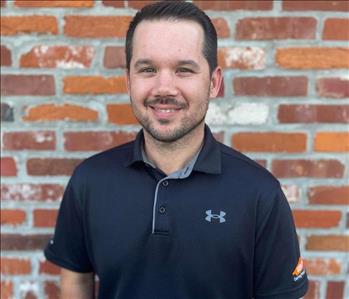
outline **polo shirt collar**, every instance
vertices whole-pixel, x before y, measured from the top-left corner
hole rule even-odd
[[[205,125],[204,143],[192,171],[202,172],[212,174],[221,174],[221,155],[220,146],[213,136],[209,127]],[[142,129],[137,135],[135,140],[133,144],[133,151],[131,152],[130,159],[124,165],[128,167],[134,165],[140,164],[140,163],[144,164],[142,152],[142,146],[144,138]]]

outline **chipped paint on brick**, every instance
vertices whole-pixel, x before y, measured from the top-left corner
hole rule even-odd
[[[221,104],[211,103],[207,114],[206,119],[207,123],[213,125],[230,125],[235,124],[246,125],[248,124],[253,125],[257,125],[266,123],[269,115],[269,108],[266,104],[252,103],[243,103],[235,105],[225,105]]]
[[[33,137],[36,142],[39,143],[49,142],[53,140],[54,139],[51,133],[49,132],[33,132]]]
[[[282,189],[284,193],[286,198],[287,198],[288,202],[298,202],[300,199],[300,190],[298,186],[296,185],[282,185]]]
[[[265,54],[264,50],[258,47],[244,47],[246,48],[238,47],[232,48],[223,48],[219,49],[218,58],[219,56],[219,64],[225,67],[243,69],[250,69],[259,70],[264,69],[266,65],[266,61]]]

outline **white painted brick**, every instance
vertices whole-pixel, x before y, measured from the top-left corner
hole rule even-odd
[[[269,108],[266,104],[258,103],[242,103],[234,105],[219,104],[212,102],[214,103],[210,103],[209,109],[206,118],[206,122],[211,125],[232,125],[236,124],[243,125],[258,125],[266,123],[268,119],[269,113]]]
[[[284,193],[286,198],[287,198],[288,202],[292,203],[299,202],[300,200],[300,190],[299,186],[295,185],[282,185],[282,189]]]

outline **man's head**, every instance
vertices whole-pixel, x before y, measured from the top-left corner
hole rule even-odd
[[[166,20],[177,21],[184,20],[196,22],[200,25],[204,33],[204,42],[202,46],[203,54],[209,65],[210,75],[217,66],[217,33],[209,17],[201,10],[191,3],[179,1],[162,1],[146,6],[137,13],[130,24],[126,38],[126,66],[129,71],[132,56],[133,44],[133,39],[134,33],[138,25],[143,21]]]
[[[144,129],[145,137],[168,143],[180,140],[185,141],[184,137],[190,139],[202,136],[205,116],[208,108],[209,99],[217,96],[222,79],[221,69],[216,64],[216,39],[214,34],[212,47],[205,51],[206,38],[205,29],[196,19],[199,12],[200,18],[208,18],[204,13],[191,4],[182,2],[160,2],[144,8],[131,24],[128,34],[129,50],[127,76],[127,85],[134,114]],[[179,17],[177,15],[185,15],[190,17]]]

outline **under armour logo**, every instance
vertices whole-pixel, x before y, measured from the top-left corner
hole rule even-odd
[[[206,221],[211,222],[212,219],[219,219],[219,223],[222,223],[226,221],[224,217],[227,214],[223,211],[220,211],[220,214],[212,214],[212,210],[207,210],[206,213],[207,215],[205,219]]]

